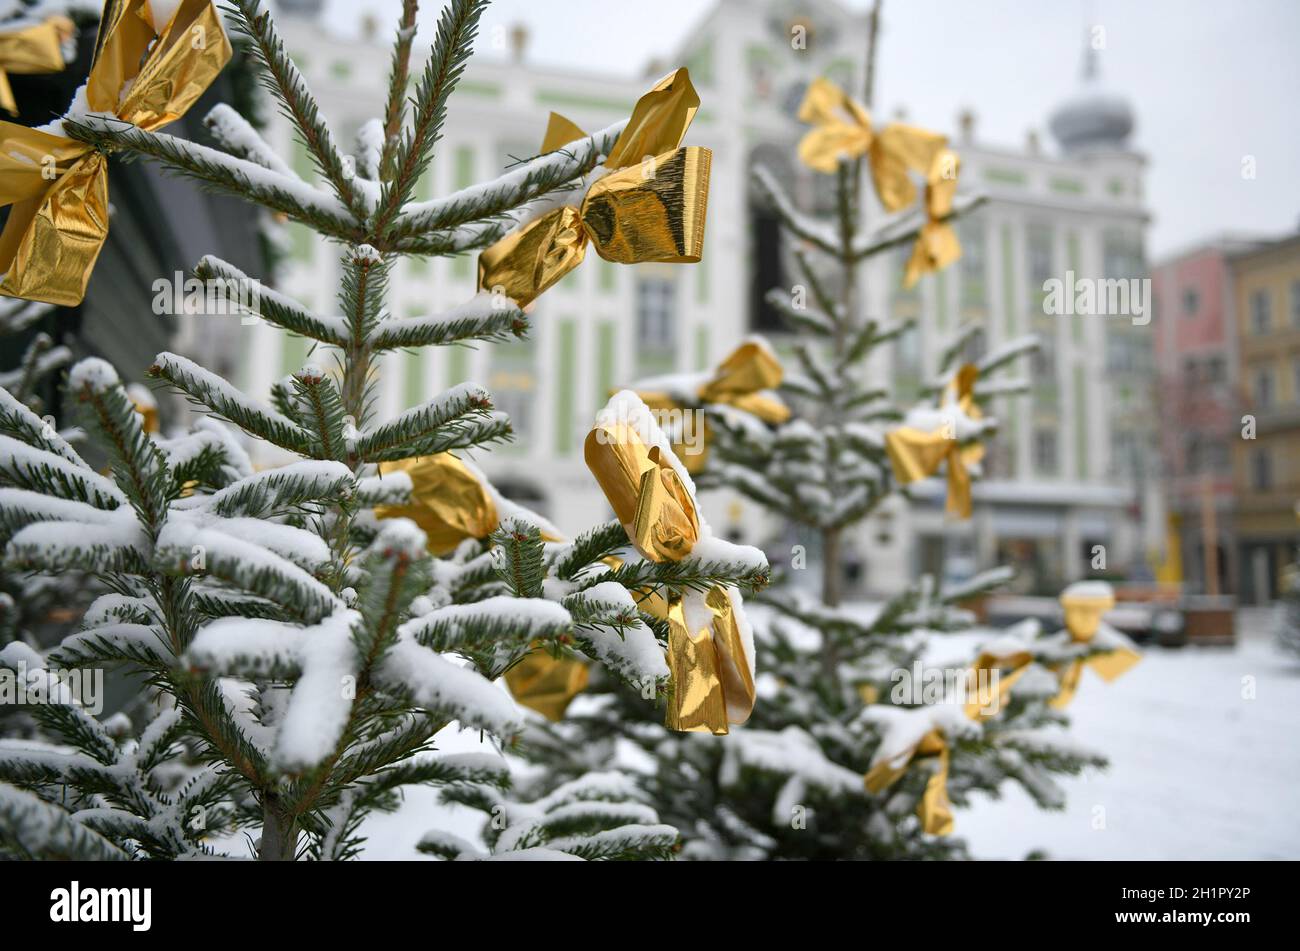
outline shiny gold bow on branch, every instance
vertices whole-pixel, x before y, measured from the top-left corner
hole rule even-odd
[[[666,718],[669,730],[727,734],[730,724],[745,723],[754,707],[755,690],[738,618],[740,606],[729,590],[715,586],[703,597],[703,611],[678,594],[648,593],[641,602],[647,611],[669,622],[667,659],[674,687]],[[633,425],[622,423],[600,423],[589,433],[584,446],[584,458],[636,550],[650,562],[678,561],[688,556],[700,537],[699,517],[690,490],[658,446],[647,447]]]
[[[778,424],[790,419],[790,410],[782,401],[770,392],[779,386],[783,377],[782,367],[770,349],[759,342],[750,341],[742,344],[717,366],[710,377],[700,385],[695,395],[698,404],[725,404],[748,413],[770,424]],[[704,424],[702,446],[696,451],[691,451],[679,441],[674,443],[674,451],[692,476],[703,470],[707,460],[711,428],[706,420]],[[653,410],[687,410],[673,394],[663,391],[637,391],[637,395]]]
[[[487,540],[500,524],[498,507],[489,488],[479,476],[449,452],[380,464],[381,473],[405,471],[412,481],[411,501],[405,504],[376,506],[375,513],[377,518],[408,518],[426,533],[428,551],[435,557],[447,555],[466,539]],[[589,676],[587,664],[575,658],[550,656],[542,645],[534,644],[531,651],[505,673],[504,678],[516,701],[553,721],[561,720],[571,700],[587,687]],[[543,539],[551,541],[563,540],[543,532]]]
[[[1033,661],[1033,654],[1020,649],[1008,652],[982,651],[968,673],[967,689],[978,689],[980,676],[983,671],[997,672],[996,704],[991,705],[984,703],[978,694],[966,703],[964,709],[967,716],[979,723],[989,719],[1007,702],[1011,687],[1022,677]]]
[[[909,426],[901,426],[886,433],[885,442],[896,480],[903,485],[934,475],[940,466],[946,463],[948,485],[947,512],[961,518],[969,518],[972,513],[970,467],[979,463],[985,453],[981,444],[960,447],[954,425],[949,423],[929,433]],[[972,393],[979,370],[972,364],[964,364],[945,390],[944,403],[969,418],[977,420],[983,416]]]
[[[912,204],[916,198],[916,188],[908,173],[929,175],[939,154],[946,146],[946,136],[900,123],[891,123],[878,132],[873,130],[868,110],[829,79],[818,78],[810,84],[798,114],[800,121],[814,126],[803,138],[798,147],[798,155],[805,165],[819,172],[834,173],[840,159],[866,156],[877,195],[886,211],[896,212]]]
[[[0,294],[68,306],[79,304],[108,231],[107,156],[90,145],[59,135],[0,121],[0,204],[14,204],[0,239]],[[101,29],[103,39],[85,87],[86,109],[92,113],[110,114],[145,131],[154,131],[182,116],[212,82],[230,58],[231,48],[212,0],[182,0],[166,25],[156,28],[147,0],[129,0],[106,6]]]
[[[1066,664],[1060,678],[1060,692],[1049,704],[1058,709],[1066,707],[1075,695],[1085,667],[1090,667],[1107,682],[1113,681],[1139,662],[1141,656],[1125,646],[1071,659]],[[1079,644],[1090,644],[1100,628],[1102,616],[1115,606],[1115,597],[1109,590],[1092,592],[1071,585],[1059,598],[1064,610],[1064,620],[1072,642]]]
[[[928,780],[917,810],[924,832],[934,835],[946,835],[952,832],[954,824],[952,808],[947,791],[947,781],[950,763],[949,745],[942,731],[936,728],[928,731],[914,747],[891,759],[880,761],[870,768],[865,777],[865,786],[870,793],[878,794],[891,786],[905,774],[910,764],[918,758],[937,757],[938,767]]]
[[[684,67],[662,79],[636,103],[630,119],[601,167],[608,171],[588,188],[579,205],[557,208],[492,245],[479,256],[479,288],[500,291],[524,307],[582,262],[589,241],[603,259],[618,263],[697,263],[702,253],[711,161],[710,149],[679,146],[699,106],[699,98]],[[542,151],[552,151],[586,135],[570,121],[552,113]]]
[[[62,15],[51,17],[41,23],[6,32],[0,33],[0,106],[11,115],[17,115],[19,111],[8,78],[8,74],[36,74],[61,72],[65,67],[61,44],[75,36],[76,27],[70,19]]]
[[[960,161],[956,153],[945,147],[936,154],[928,171],[925,189],[925,211],[927,219],[919,233],[904,274],[904,287],[911,288],[924,273],[940,271],[961,258],[961,247],[955,230],[947,220],[952,213]]]

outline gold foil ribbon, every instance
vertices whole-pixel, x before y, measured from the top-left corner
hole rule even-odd
[[[11,115],[17,115],[19,111],[8,78],[8,74],[36,74],[61,72],[65,67],[61,44],[75,34],[75,25],[66,16],[52,16],[44,22],[0,34],[0,106]]]
[[[698,263],[702,252],[712,152],[702,147],[679,147],[700,103],[684,67],[665,77],[640,99],[602,167],[609,171],[589,187],[579,206],[559,207],[492,245],[479,255],[479,289],[499,290],[524,307],[581,263],[589,242],[603,259],[618,263]],[[567,119],[552,113],[542,151],[552,151],[586,135]]]
[[[573,657],[553,657],[542,645],[534,644],[528,654],[503,675],[513,698],[522,705],[539,713],[552,722],[561,721],[571,701],[589,685],[589,670],[588,665]]]
[[[0,121],[0,204],[14,205],[0,237],[0,294],[68,306],[79,304],[109,229],[106,155],[83,142]],[[208,87],[231,56],[231,48],[212,0],[183,0],[163,28],[155,28],[147,0],[126,0],[106,6],[102,43],[86,84],[86,105],[90,112],[111,114],[146,131],[154,131],[180,117]]]
[[[779,424],[789,419],[791,414],[788,407],[768,391],[776,389],[783,379],[783,371],[779,362],[767,347],[752,341],[741,345],[716,367],[711,377],[699,387],[696,395],[700,403],[726,404],[751,414],[769,424]],[[701,450],[692,452],[680,442],[675,442],[673,449],[691,475],[702,471],[707,461],[711,428],[705,420]],[[671,394],[655,391],[638,391],[637,395],[653,410],[687,410]]]
[[[866,156],[877,195],[886,211],[895,212],[913,203],[916,198],[916,189],[908,172],[929,175],[937,156],[947,143],[945,136],[901,123],[891,123],[877,133],[873,130],[868,110],[829,79],[819,78],[809,85],[798,114],[800,121],[814,126],[799,143],[798,156],[804,164],[818,172],[834,173],[841,158],[851,159]]]
[[[679,594],[646,593],[642,603],[646,611],[667,621],[669,628],[667,659],[674,687],[665,722],[670,730],[727,734],[730,724],[745,723],[754,708],[755,690],[736,614],[739,608],[731,594],[722,587],[713,587],[704,597],[710,621],[699,625],[693,623]],[[688,556],[699,538],[699,520],[693,499],[678,473],[657,447],[647,447],[633,426],[623,423],[599,424],[588,434],[583,456],[636,550],[652,562],[677,561]]]
[[[491,493],[479,477],[450,452],[411,458],[379,465],[380,473],[404,471],[412,480],[412,499],[409,504],[376,506],[375,513],[377,518],[409,518],[426,533],[428,551],[435,557],[447,555],[466,539],[486,540],[499,526],[499,513]],[[516,701],[553,721],[558,721],[573,698],[587,686],[589,675],[587,664],[575,658],[550,656],[543,645],[534,643],[527,655],[504,674],[505,681]],[[543,539],[551,541],[562,541],[543,532]]]
[[[945,426],[930,433],[904,425],[886,433],[885,442],[896,480],[904,485],[934,475],[942,463],[947,465],[948,490],[946,507],[948,512],[961,518],[969,518],[972,513],[970,466],[977,464],[983,457],[984,447],[978,444],[963,448],[959,446],[955,432],[950,433]],[[973,364],[965,364],[946,389],[950,399],[963,414],[974,420],[982,417],[974,400],[973,389],[979,372]]]
[[[870,768],[864,780],[867,791],[877,795],[892,785],[906,773],[909,765],[919,757],[938,757],[938,767],[927,781],[917,812],[926,833],[936,835],[949,835],[954,825],[952,807],[946,790],[950,763],[949,746],[942,732],[937,728],[930,731],[909,751],[892,759],[879,762]]]
[[[911,288],[924,273],[938,271],[956,262],[961,256],[961,247],[955,230],[947,220],[951,214],[957,187],[957,177],[960,161],[956,153],[945,147],[936,154],[928,171],[925,192],[925,207],[927,219],[919,233],[904,274],[904,287]]]
[[[1126,672],[1139,662],[1141,656],[1127,648],[1119,648],[1069,660],[1061,671],[1059,692],[1049,705],[1059,709],[1066,707],[1072,700],[1077,690],[1085,667],[1090,667],[1107,682],[1111,682]],[[1102,616],[1115,606],[1114,594],[1099,596],[1071,594],[1068,589],[1060,598],[1064,611],[1065,624],[1073,642],[1080,644],[1089,644],[1099,629]]]
[[[964,709],[967,716],[978,722],[982,722],[994,716],[999,708],[1006,703],[1012,686],[1026,672],[1034,657],[1027,651],[1015,651],[1010,653],[1002,654],[983,652],[979,655],[968,674],[968,687],[978,684],[981,671],[998,672],[997,703],[993,710],[989,710],[978,697],[967,702]],[[1005,669],[1009,670],[1005,673],[1001,673]]]
[[[499,518],[495,502],[482,481],[459,459],[448,452],[379,464],[380,473],[405,471],[412,481],[412,492],[410,504],[376,506],[375,513],[378,518],[409,518],[426,533],[428,551],[435,557],[445,556],[467,539],[486,539],[498,526]]]

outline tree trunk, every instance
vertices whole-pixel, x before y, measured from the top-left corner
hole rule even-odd
[[[273,801],[269,797],[264,804],[264,822],[258,855],[259,861],[294,861],[296,857],[296,849],[298,828],[296,821],[282,817],[275,808]]]

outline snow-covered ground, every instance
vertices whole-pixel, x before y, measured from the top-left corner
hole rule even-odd
[[[982,799],[956,814],[956,833],[967,839],[975,856],[987,858],[1022,858],[1036,849],[1056,858],[1107,859],[1300,859],[1300,715],[1300,662],[1277,651],[1271,639],[1276,616],[1270,611],[1242,611],[1238,618],[1238,645],[1234,648],[1145,649],[1142,662],[1114,683],[1104,684],[1089,671],[1070,710],[1073,737],[1104,752],[1111,759],[1110,769],[1063,781],[1069,800],[1064,812],[1041,812],[1019,789],[1009,787],[1001,800]],[[424,830],[438,825],[470,838],[482,823],[482,813],[438,805],[435,790],[408,790],[406,804],[398,813],[373,817],[367,824],[367,858],[415,858],[414,845]],[[476,732],[440,738],[439,748],[450,753],[480,748]]]
[[[1109,770],[1063,781],[1069,799],[1064,812],[1049,813],[1035,809],[1026,795],[1012,788],[1000,801],[983,800],[957,813],[957,833],[965,837],[978,857],[1020,858],[1033,849],[1043,849],[1050,857],[1092,859],[1299,859],[1300,843],[1300,661],[1282,654],[1273,646],[1274,613],[1255,610],[1238,614],[1238,645],[1234,648],[1145,649],[1143,662],[1109,686],[1088,673],[1070,709],[1073,737],[1104,752],[1112,761]]]

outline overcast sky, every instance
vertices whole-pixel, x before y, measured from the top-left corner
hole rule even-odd
[[[1150,158],[1147,196],[1153,216],[1149,250],[1155,258],[1224,230],[1281,233],[1300,227],[1300,3],[1295,0],[885,0],[877,105],[889,112],[904,104],[911,121],[951,133],[960,107],[971,106],[978,116],[979,140],[1020,148],[1029,128],[1039,128],[1050,149],[1046,117],[1077,85],[1086,27],[1097,23],[1105,27],[1106,45],[1100,64],[1104,85],[1129,97],[1138,117],[1134,145]],[[605,75],[638,76],[649,59],[665,56],[680,45],[710,5],[703,0],[496,0],[487,15],[485,38],[493,25],[523,22],[530,28],[530,59]],[[353,30],[366,9],[394,24],[401,0],[330,0],[330,20],[342,31]],[[420,35],[431,38],[440,3],[428,2]],[[1255,157],[1256,178],[1242,177],[1243,156]],[[869,0],[847,0],[847,6],[865,10]]]

